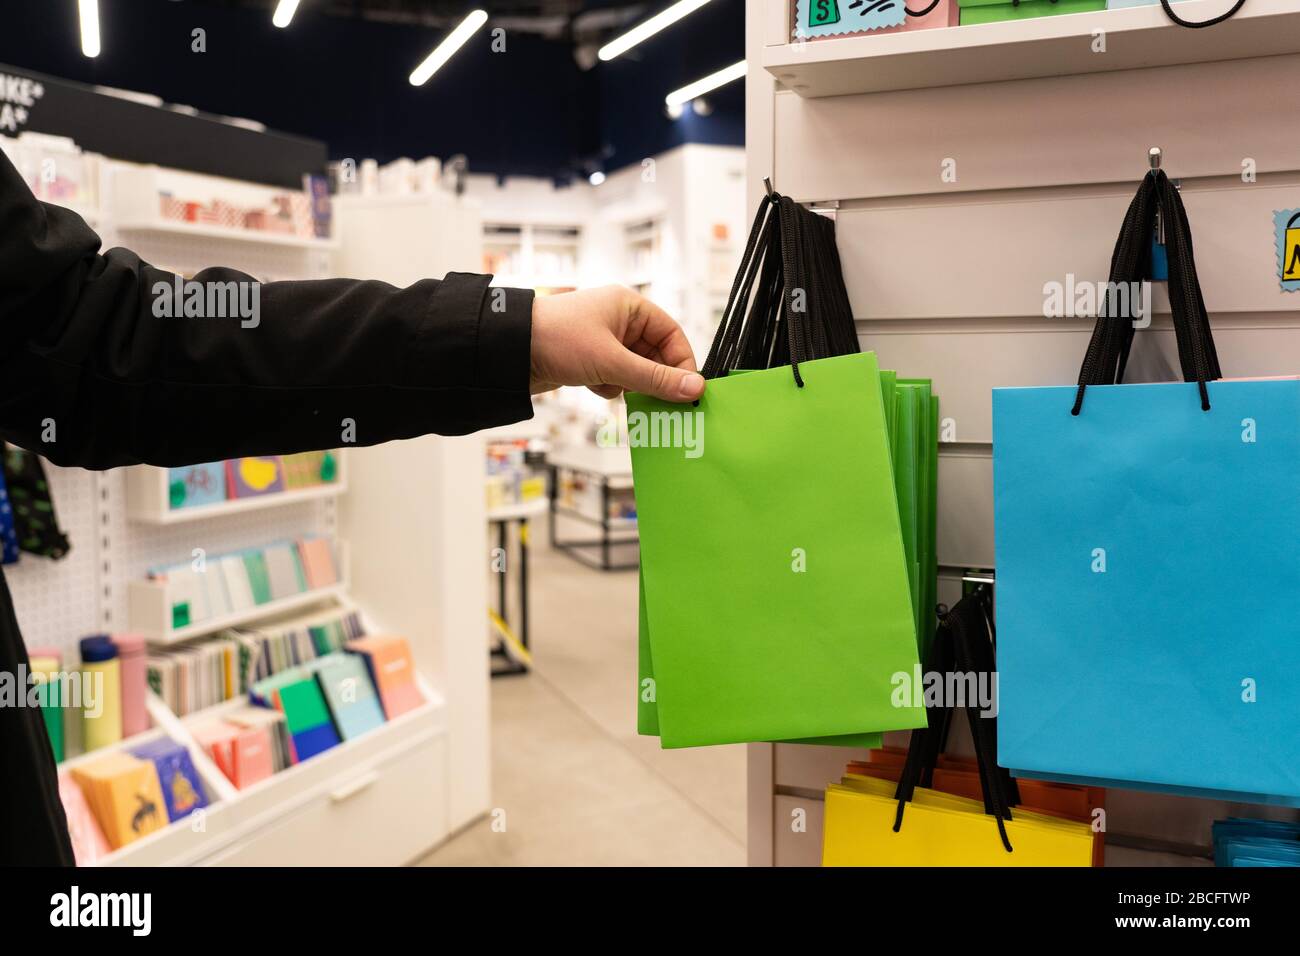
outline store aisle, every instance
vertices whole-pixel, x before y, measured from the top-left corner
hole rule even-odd
[[[490,818],[479,821],[419,862],[428,865],[744,865],[745,750],[743,746],[662,752],[656,739],[638,737],[635,730],[636,572],[597,572],[545,547],[536,547],[532,569],[534,672],[528,676],[497,679],[492,683],[493,805],[504,812],[504,831]]]

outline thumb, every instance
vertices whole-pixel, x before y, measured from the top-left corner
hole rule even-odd
[[[704,391],[705,379],[695,371],[668,366],[640,356],[620,345],[611,363],[612,384],[630,391],[638,391],[666,401],[680,403],[697,399]]]

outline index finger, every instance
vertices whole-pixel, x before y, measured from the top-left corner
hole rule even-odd
[[[628,328],[628,337],[624,344],[632,348],[639,342],[658,352],[663,364],[690,371],[698,371],[696,360],[691,346],[679,324],[663,310],[648,299],[638,296],[633,303],[634,314]]]

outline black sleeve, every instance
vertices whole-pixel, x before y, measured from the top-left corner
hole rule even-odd
[[[179,465],[246,455],[283,453],[339,447],[351,436],[358,446],[428,434],[460,434],[532,417],[529,386],[532,291],[488,289],[489,277],[454,273],[399,289],[381,282],[338,279],[260,283],[255,317],[164,317],[176,277],[119,248],[100,255],[100,238],[73,212],[37,201],[7,158],[0,151],[0,436],[62,465],[105,468],[135,463]],[[194,276],[197,283],[252,283],[251,276],[215,267]],[[252,305],[253,287],[245,285],[243,305]]]

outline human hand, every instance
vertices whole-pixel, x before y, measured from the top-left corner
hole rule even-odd
[[[606,399],[616,398],[624,389],[642,392],[672,402],[692,401],[702,394],[706,381],[697,373],[694,355],[681,327],[661,309],[634,291],[619,285],[535,298],[532,319],[530,386],[533,395],[563,385],[584,385]]]

